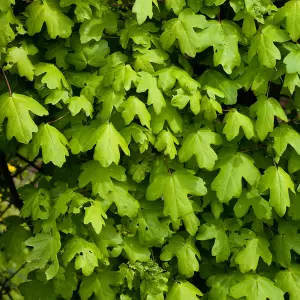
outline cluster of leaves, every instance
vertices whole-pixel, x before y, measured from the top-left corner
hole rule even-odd
[[[3,72],[0,88],[0,123],[3,127],[0,136],[0,148],[8,154],[20,153],[30,161],[41,156],[45,165],[43,177],[34,185],[28,184],[18,190],[23,204],[20,215],[4,219],[6,230],[0,237],[0,271],[17,275],[9,277],[13,291],[7,296],[5,284],[1,291],[4,299],[91,299],[194,300],[198,299],[217,300],[243,299],[252,300],[297,300],[300,296],[300,149],[299,119],[300,101],[300,1],[242,0],[137,0],[133,3],[104,0],[0,0],[0,62]]]

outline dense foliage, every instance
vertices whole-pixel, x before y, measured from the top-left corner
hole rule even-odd
[[[138,0],[131,2],[104,0],[0,0],[0,64],[2,71],[0,86],[0,159],[2,194],[0,247],[0,293],[3,299],[48,300],[56,299],[143,300],[228,300],[232,299],[263,300],[300,300],[300,137],[299,133],[300,87],[300,0],[280,1],[258,0]],[[20,157],[36,171],[27,174],[26,180],[12,179],[7,166],[8,162],[20,169]],[[8,199],[13,205],[5,208]]]

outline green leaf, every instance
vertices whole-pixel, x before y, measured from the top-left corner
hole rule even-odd
[[[48,115],[48,111],[44,107],[31,97],[20,94],[13,93],[10,97],[10,93],[5,93],[0,96],[0,124],[2,124],[6,117],[8,119],[6,132],[7,139],[11,140],[13,136],[21,143],[28,144],[32,137],[32,133],[38,131],[38,127],[33,120],[30,114],[31,111],[34,114],[39,116]]]
[[[195,155],[199,168],[205,168],[210,171],[213,170],[216,161],[217,161],[218,157],[214,150],[212,149],[211,144],[218,145],[222,144],[222,139],[220,135],[214,132],[207,128],[199,129],[196,133],[190,133],[183,142],[182,146],[178,153],[180,162],[185,162],[191,159],[193,155]]]
[[[178,18],[174,18],[166,22],[163,27],[164,32],[162,34],[160,38],[162,45],[164,49],[168,49],[178,40],[181,52],[191,57],[195,57],[197,50],[201,43],[199,37],[193,28],[197,28],[204,29],[207,25],[207,21],[203,15],[195,15],[191,8],[187,8],[179,14]]]
[[[300,136],[298,132],[293,129],[293,128],[286,124],[280,124],[280,126],[275,128],[271,134],[269,135],[274,138],[273,148],[274,148],[276,154],[275,161],[279,162],[280,158],[286,149],[288,144],[292,146],[299,155],[300,153]]]
[[[268,98],[262,94],[258,99],[250,108],[250,113],[253,115],[257,115],[257,119],[255,124],[255,128],[258,136],[261,141],[262,141],[267,137],[268,133],[272,133],[274,126],[274,118],[275,116],[286,122],[288,121],[287,117],[284,111],[281,107],[277,100],[273,98]]]
[[[91,204],[91,206],[83,208],[85,209],[84,225],[85,224],[89,224],[90,222],[92,226],[96,233],[98,234],[101,232],[102,228],[102,227],[105,223],[104,219],[107,219],[107,215],[106,215],[104,210],[100,202],[98,201],[92,201]]]
[[[117,283],[118,277],[116,276],[116,272],[110,271],[106,271],[101,273],[94,273],[88,277],[84,277],[80,286],[79,293],[82,300],[86,300],[90,298],[94,293],[95,299],[100,300],[116,300],[117,289],[114,287]]]
[[[198,49],[199,52],[205,51],[204,50],[212,45],[214,49],[214,66],[218,67],[217,66],[221,64],[224,70],[227,74],[231,74],[234,67],[239,66],[241,62],[241,57],[238,48],[238,42],[243,40],[242,38],[241,31],[238,25],[232,22],[225,20],[221,22],[213,20],[208,22],[208,27],[198,34],[198,37],[200,41]]]
[[[166,0],[165,3],[167,9],[170,10],[172,9],[176,15],[178,15],[186,5],[186,4],[185,0]]]
[[[113,164],[106,168],[102,167],[100,163],[92,160],[85,163],[81,166],[82,172],[78,178],[79,184],[79,188],[82,188],[88,185],[90,181],[92,184],[92,190],[94,195],[99,194],[100,197],[103,197],[110,192],[114,190],[114,183],[112,180],[112,178],[119,181],[126,181],[125,169],[123,167]]]
[[[136,115],[137,115],[142,125],[146,126],[146,127],[150,128],[150,124],[151,116],[148,111],[144,103],[134,96],[130,96],[122,105],[122,110],[123,108],[122,115],[123,119],[124,117],[125,125],[126,125],[130,124],[133,120]]]
[[[136,14],[136,19],[137,17],[138,24],[140,24],[144,23],[148,16],[151,20],[153,16],[152,5],[152,1],[158,8],[158,4],[156,0],[135,0],[135,2],[132,9],[132,12]]]
[[[222,202],[227,202],[234,197],[240,197],[242,190],[242,177],[252,186],[256,186],[260,178],[260,173],[254,165],[254,161],[246,154],[237,152],[233,149],[223,148],[218,155],[219,159],[216,164],[214,169],[221,169],[220,171],[213,181],[211,187],[212,191],[216,191],[218,199]]]
[[[57,299],[55,294],[53,290],[53,287],[52,282],[43,283],[37,280],[33,280],[21,283],[18,287],[20,289],[21,293],[24,297],[25,298],[35,300],[43,299],[48,300],[55,300]]]
[[[253,235],[245,244],[245,247],[235,256],[235,261],[239,266],[240,271],[243,273],[249,272],[251,270],[255,271],[258,266],[260,256],[264,262],[270,266],[272,262],[272,255],[269,249],[270,244],[265,238],[258,236]]]
[[[73,116],[77,115],[82,109],[84,111],[87,117],[91,117],[94,110],[92,105],[88,99],[83,95],[80,95],[80,97],[72,97],[67,100],[69,110],[71,111],[72,116]]]
[[[4,47],[9,43],[15,39],[15,34],[8,19],[7,14],[1,13],[0,14],[0,50],[3,46]]]
[[[269,204],[259,193],[256,189],[253,189],[249,192],[248,190],[244,189],[241,195],[236,203],[234,207],[234,211],[237,218],[241,218],[246,215],[251,205],[255,215],[258,219],[271,219],[272,213],[272,209]]]
[[[25,186],[20,189],[19,190],[20,198],[25,202],[21,210],[21,213],[24,218],[31,216],[32,220],[37,220],[39,219],[44,220],[48,219],[50,212],[50,202],[51,198],[50,193],[46,190],[42,188],[38,189],[36,189],[31,186]]]
[[[68,143],[68,142],[64,135],[54,127],[46,123],[46,124],[42,123],[39,127],[38,133],[35,134],[29,146],[29,156],[32,161],[38,154],[40,148],[42,148],[42,152],[44,163],[48,163],[51,161],[55,165],[61,167],[66,162],[66,158],[69,154],[67,148],[65,147]]]
[[[254,274],[252,275],[245,275],[244,279],[240,282],[233,286],[230,290],[230,294],[234,299],[238,299],[244,296],[246,300],[253,300],[251,299],[264,300],[268,299],[271,300],[282,300],[284,299],[282,290],[281,290],[275,286],[273,281],[265,277]]]
[[[34,247],[30,254],[28,258],[28,262],[33,268],[37,268],[42,269],[46,266],[47,263],[50,259],[50,265],[45,272],[47,280],[51,279],[55,276],[58,271],[59,267],[59,262],[57,256],[61,246],[60,237],[59,233],[55,229],[53,234],[38,233],[33,237],[29,238],[25,243],[27,246]]]
[[[286,2],[284,6],[280,8],[276,14],[275,15],[275,20],[276,22],[280,22],[284,20],[285,19],[286,20],[285,27],[291,38],[293,42],[295,42],[299,39],[300,35],[300,26],[299,15],[300,5],[298,1],[296,0],[292,0],[287,2]]]
[[[154,179],[152,183],[148,186],[146,194],[146,198],[151,201],[155,200],[161,197],[163,197],[165,203],[163,213],[167,216],[169,215],[173,221],[174,221],[193,211],[192,206],[187,194],[198,196],[204,196],[207,192],[204,181],[199,177],[194,176],[186,170],[181,170],[173,173],[172,174],[163,172],[157,174]]]
[[[4,68],[5,70],[9,70],[10,69],[15,65],[17,66],[19,75],[22,77],[26,77],[28,80],[32,81],[34,76],[34,67],[32,63],[27,56],[32,55],[30,56],[35,55],[38,51],[38,50],[34,45],[30,44],[29,45],[25,43],[24,41],[20,47],[12,47],[8,49],[7,54],[5,60],[7,64]]]
[[[203,295],[199,289],[194,286],[194,285],[187,281],[176,281],[172,286],[167,296],[166,300],[182,300],[186,299],[193,300],[197,300],[200,298],[197,298]]]
[[[240,229],[241,226],[237,220],[231,219],[227,219],[223,221],[222,219],[215,219],[212,214],[206,214],[205,217],[206,223],[200,226],[198,235],[195,239],[204,241],[206,240],[215,239],[214,245],[211,250],[211,254],[216,257],[216,262],[222,262],[227,260],[230,254],[230,250],[229,239],[227,233],[228,230],[232,230],[234,231]],[[231,223],[235,224],[232,227]]]
[[[300,56],[299,58],[300,51],[295,49],[291,49],[290,53],[283,59],[283,61],[286,65],[286,70],[288,74],[296,73],[300,73]]]
[[[157,150],[161,152],[162,151],[164,150],[164,155],[169,155],[170,159],[174,159],[177,154],[176,146],[174,146],[179,144],[179,142],[176,137],[175,138],[169,130],[162,130],[157,137],[157,139],[155,145],[154,145]]]
[[[275,260],[281,265],[286,268],[290,267],[291,263],[291,250],[295,251],[298,254],[300,254],[300,235],[298,232],[298,228],[292,224],[285,221],[280,221],[278,228],[278,234],[274,237],[272,246],[275,253]]]
[[[289,36],[285,31],[280,29],[273,25],[268,25],[259,30],[258,33],[251,39],[251,43],[248,54],[249,60],[250,60],[257,54],[260,64],[265,66],[269,68],[274,68],[276,64],[276,60],[281,60],[281,55],[279,49],[275,46],[274,42],[278,42],[282,43],[289,40]]]
[[[132,237],[125,236],[127,237],[124,237],[124,251],[127,257],[131,263],[135,263],[137,261],[145,262],[150,260],[150,257],[151,253],[148,248],[148,247],[141,245],[136,235]]]
[[[95,244],[87,241],[77,236],[75,236],[66,243],[64,251],[62,255],[62,260],[66,266],[75,257],[75,269],[77,270],[82,269],[82,273],[86,276],[92,275],[94,268],[98,266],[98,259],[102,259],[102,254]]]
[[[223,129],[223,133],[225,134],[228,141],[230,141],[234,139],[239,134],[240,128],[242,128],[244,132],[244,134],[248,140],[252,138],[254,135],[254,131],[253,124],[250,118],[240,113],[235,109],[233,109],[227,113],[224,119],[224,121],[225,125]]]
[[[210,99],[206,96],[204,96],[201,101],[201,110],[204,114],[204,118],[210,121],[215,120],[217,117],[217,113],[221,114],[222,112],[222,108],[220,104],[215,100],[214,99]]]
[[[276,168],[275,166],[270,166],[264,173],[259,183],[259,190],[261,193],[269,189],[270,189],[270,199],[269,201],[271,206],[274,207],[275,212],[280,216],[284,215],[286,211],[286,208],[290,206],[289,189],[295,194],[294,184],[289,175],[280,167]]]
[[[71,19],[64,14],[63,14],[57,1],[53,0],[44,0],[43,2],[35,1],[29,4],[26,8],[26,12],[28,16],[26,24],[28,28],[28,34],[31,36],[41,31],[44,23],[46,24],[47,30],[50,38],[54,39],[58,36],[62,38],[67,38],[71,35],[72,31],[73,23]]]
[[[292,264],[287,270],[281,271],[276,274],[275,283],[281,290],[287,293],[289,293],[290,300],[297,300],[300,293],[300,266],[296,264]]]
[[[67,81],[62,73],[55,65],[47,63],[40,63],[36,65],[35,66],[35,75],[38,76],[44,74],[41,79],[42,83],[46,84],[49,89],[60,89],[60,90],[64,88],[69,89],[69,85]]]
[[[153,105],[154,110],[156,114],[160,114],[162,110],[166,105],[166,103],[164,97],[162,93],[159,89],[157,85],[157,79],[153,76],[150,74],[146,72],[141,72],[138,74],[142,76],[137,87],[136,92],[139,93],[144,92],[148,89],[148,98],[147,105]]]
[[[199,269],[199,262],[197,261],[201,259],[200,254],[194,243],[194,240],[192,236],[188,237],[186,240],[179,235],[174,235],[169,241],[168,239],[168,244],[163,247],[160,257],[161,261],[170,261],[174,255],[177,257],[178,269],[180,274],[188,278],[192,277]]]

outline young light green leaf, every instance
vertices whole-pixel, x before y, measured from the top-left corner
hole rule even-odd
[[[77,115],[82,109],[85,112],[86,116],[92,116],[92,112],[94,111],[93,107],[91,103],[84,95],[80,95],[80,97],[77,97],[77,96],[69,98],[67,102],[68,103],[68,107],[71,112],[72,116],[73,116]]]
[[[233,109],[227,113],[224,119],[224,121],[225,125],[223,129],[223,133],[225,134],[228,141],[230,141],[234,139],[239,134],[240,128],[242,128],[247,139],[251,139],[254,135],[254,131],[253,124],[250,118],[240,113],[235,109]]]
[[[32,63],[28,57],[30,55],[35,55],[38,51],[38,50],[34,45],[30,44],[29,45],[25,42],[24,41],[20,47],[14,47],[8,48],[7,53],[5,60],[7,64],[4,68],[4,70],[8,70],[10,69],[15,65],[17,66],[19,75],[22,77],[25,76],[28,80],[32,81],[34,76],[34,67]]]
[[[255,128],[258,136],[261,141],[262,141],[267,137],[268,133],[272,132],[274,127],[274,118],[275,116],[286,122],[288,121],[286,115],[284,111],[277,100],[273,98],[268,98],[264,95],[258,96],[258,100],[250,107],[250,112],[252,115],[257,114],[257,119],[255,124]]]
[[[176,146],[174,145],[179,145],[179,142],[175,136],[168,130],[162,130],[157,137],[156,143],[155,143],[154,147],[160,152],[164,150],[164,154],[167,155],[169,155],[170,159],[174,159],[177,154]]]
[[[292,146],[299,155],[300,153],[300,136],[298,132],[293,129],[293,128],[286,124],[280,124],[280,126],[275,128],[271,134],[269,135],[274,138],[273,148],[274,148],[276,155],[275,159],[277,163],[278,161],[279,163],[280,158],[286,149],[288,144]]]
[[[181,52],[191,57],[195,57],[198,48],[201,42],[194,28],[198,28],[203,29],[207,26],[207,21],[203,15],[195,15],[192,9],[188,8],[179,13],[178,18],[174,18],[166,22],[163,27],[164,32],[162,34],[160,38],[162,45],[164,49],[168,49],[178,40]]]
[[[206,96],[204,96],[201,101],[201,112],[205,113],[204,114],[204,118],[210,121],[212,121],[216,119],[217,117],[217,113],[221,114],[222,112],[222,108],[220,104],[220,103],[213,99],[210,99]]]
[[[242,177],[252,186],[256,186],[260,178],[260,173],[254,165],[254,161],[246,154],[237,152],[233,149],[223,148],[218,155],[219,159],[215,165],[215,169],[221,169],[219,173],[215,178],[212,183],[211,188],[214,191],[216,191],[218,199],[222,202],[227,202],[234,197],[240,197],[242,190]]]
[[[136,115],[137,115],[142,125],[146,126],[146,127],[150,128],[150,124],[151,116],[148,111],[144,103],[134,96],[130,96],[122,105],[122,110],[123,108],[122,114],[122,118],[123,116],[126,125],[129,125],[133,120]]]
[[[29,146],[29,156],[32,161],[38,154],[41,147],[42,149],[42,153],[44,162],[47,163],[51,162],[55,165],[62,167],[66,160],[66,158],[69,154],[67,148],[65,147],[68,143],[68,142],[64,135],[54,127],[48,124],[43,123],[39,127],[39,131],[34,135],[32,140]]]
[[[198,196],[205,195],[207,192],[204,181],[199,177],[194,176],[186,170],[181,170],[173,173],[174,174],[164,173],[160,173],[155,177],[153,182],[148,186],[146,194],[146,198],[151,201],[155,200],[161,197],[163,197],[165,205],[164,206],[164,215],[168,216],[169,215],[173,221],[174,221],[193,211],[191,203],[187,196],[187,194]]]
[[[135,263],[136,261],[145,262],[150,260],[150,257],[151,253],[148,248],[148,247],[141,245],[136,235],[132,237],[125,236],[127,237],[124,237],[124,251],[126,255],[131,263]]]
[[[152,1],[158,8],[158,4],[156,0],[135,0],[135,2],[132,9],[132,12],[135,13],[137,18],[138,24],[140,24],[144,23],[148,16],[151,20],[153,16],[152,5]]]
[[[300,266],[297,264],[293,264],[286,270],[281,271],[276,274],[275,283],[281,290],[289,294],[290,300],[297,300],[300,294]]]
[[[185,6],[186,5],[186,1],[184,0],[166,0],[165,3],[167,9],[170,10],[172,9],[177,16],[182,10]]]
[[[276,168],[275,166],[271,166],[266,170],[259,183],[259,190],[261,193],[269,189],[270,189],[270,199],[269,201],[271,206],[274,207],[275,212],[280,216],[284,215],[286,211],[286,208],[290,206],[289,189],[295,194],[294,184],[289,175],[280,167]]]
[[[125,169],[121,166],[112,164],[106,168],[101,166],[100,162],[91,160],[83,164],[81,168],[82,172],[78,178],[79,184],[79,188],[82,188],[88,185],[90,181],[92,184],[92,190],[94,195],[99,194],[100,197],[103,197],[109,193],[109,192],[114,190],[114,184],[112,178],[119,181],[126,181]]]
[[[67,38],[71,35],[72,31],[73,24],[72,20],[63,13],[57,1],[48,0],[43,2],[35,1],[29,4],[26,8],[26,12],[28,16],[26,24],[28,29],[28,34],[31,36],[41,31],[44,23],[46,23],[47,30],[50,38],[54,39],[58,36],[62,38]]]
[[[199,300],[198,296],[199,298],[203,295],[201,291],[188,281],[176,281],[172,286],[167,296],[166,300],[182,300],[186,299],[193,300]]]
[[[183,142],[182,146],[178,153],[180,162],[185,162],[191,159],[193,155],[195,155],[199,168],[205,168],[210,171],[213,170],[216,161],[217,161],[218,157],[212,148],[210,144],[218,145],[222,144],[222,139],[220,135],[214,132],[207,128],[202,128],[204,129],[200,129],[195,133],[190,133]]]
[[[6,117],[8,119],[6,132],[7,139],[11,140],[13,136],[21,143],[28,144],[32,137],[32,133],[39,131],[37,126],[32,119],[30,112],[34,114],[39,116],[48,115],[48,111],[44,107],[31,97],[20,94],[13,93],[11,96],[9,93],[5,93],[0,96],[0,124],[2,124]]]
[[[230,289],[230,296],[235,299],[239,299],[243,297],[247,300],[253,300],[251,299],[262,300],[267,300],[265,299],[274,300],[284,300],[283,294],[284,294],[282,290],[275,286],[273,281],[265,277],[255,274],[250,275],[245,275],[244,279],[235,285]]]
[[[161,261],[169,261],[175,256],[177,257],[178,269],[180,274],[188,278],[192,277],[199,269],[199,262],[197,261],[201,259],[200,253],[194,244],[194,240],[192,236],[190,236],[185,240],[182,236],[178,235],[173,235],[169,241],[168,239],[168,244],[163,247],[160,257]]]
[[[298,228],[294,225],[286,221],[280,220],[278,228],[278,233],[273,239],[273,244],[272,242],[273,250],[275,253],[275,260],[281,265],[286,268],[289,268],[291,264],[291,250],[295,251],[298,254],[300,254],[300,233],[298,233]]]
[[[100,202],[98,201],[92,201],[91,204],[91,206],[83,208],[85,209],[84,225],[85,224],[89,224],[90,222],[97,234],[99,234],[103,228],[101,227],[105,225],[105,223],[104,219],[107,219],[107,215],[106,215],[104,210]]]

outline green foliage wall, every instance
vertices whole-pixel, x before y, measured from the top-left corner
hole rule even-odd
[[[3,275],[1,292],[3,299],[50,300],[54,299],[145,300],[233,300],[268,300],[300,300],[300,196],[299,192],[300,148],[299,121],[300,97],[300,1],[242,0],[137,0],[133,2],[102,0],[0,0],[0,62],[2,69],[0,88],[0,149],[8,156],[19,154],[32,161],[41,156],[44,165],[37,184],[28,184],[18,190],[22,202],[21,215],[4,218],[5,230],[0,237],[0,269]]]

